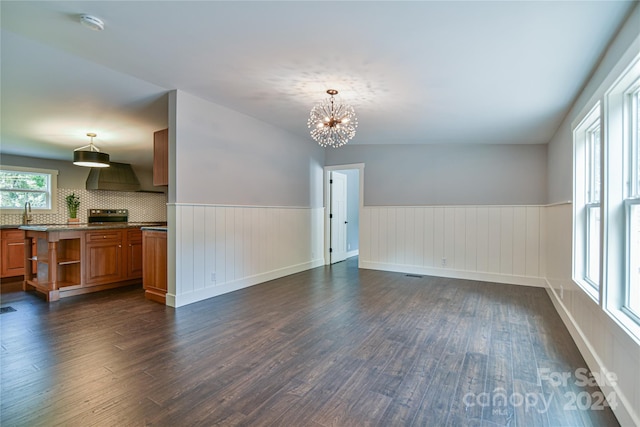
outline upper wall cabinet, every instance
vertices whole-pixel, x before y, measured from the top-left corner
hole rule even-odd
[[[153,176],[153,186],[168,186],[168,129],[158,131],[154,132],[154,153]]]

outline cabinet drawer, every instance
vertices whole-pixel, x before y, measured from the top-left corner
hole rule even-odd
[[[2,239],[11,240],[19,240],[24,239],[24,234],[23,230],[17,230],[9,229],[7,230],[2,230],[1,234],[2,238]]]
[[[122,240],[122,233],[119,231],[106,231],[102,232],[91,232],[86,234],[86,242],[107,241],[115,241]]]
[[[130,230],[127,230],[127,240],[130,241],[141,241],[142,239],[142,231],[139,229],[134,229]]]

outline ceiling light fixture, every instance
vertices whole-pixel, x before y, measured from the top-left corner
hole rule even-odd
[[[323,147],[339,147],[344,145],[355,136],[356,130],[358,124],[355,112],[352,106],[335,101],[334,96],[338,94],[338,90],[330,89],[326,91],[331,97],[325,100],[313,107],[308,120],[308,127],[312,138],[316,141]]]
[[[72,164],[85,167],[110,167],[109,163],[110,159],[109,154],[101,152],[93,143],[93,138],[97,136],[95,133],[87,133],[86,135],[91,138],[90,144],[76,149],[74,151],[74,160]],[[86,148],[90,150],[83,150]]]
[[[104,28],[104,22],[100,19],[96,17],[91,15],[84,14],[80,16],[80,20],[81,24],[90,29],[96,31],[102,31]]]

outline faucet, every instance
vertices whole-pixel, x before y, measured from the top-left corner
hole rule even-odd
[[[24,212],[22,216],[22,224],[28,224],[32,221],[31,212],[31,203],[27,201],[24,208]]]

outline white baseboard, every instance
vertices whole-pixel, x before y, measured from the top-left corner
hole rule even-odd
[[[246,277],[228,282],[204,288],[191,292],[179,295],[166,294],[166,304],[173,307],[179,307],[241,289],[307,270],[324,265],[324,259],[316,259],[311,261],[275,270],[268,272]]]
[[[360,268],[424,275],[491,282],[509,284],[539,287],[546,287],[546,283],[545,279],[540,277],[524,276],[507,275],[495,273],[439,268],[399,264],[383,263],[360,260],[359,265]]]
[[[552,285],[547,280],[547,292],[555,308],[576,344],[588,367],[593,372],[603,373],[609,371],[604,364],[587,338],[579,327],[577,323],[555,291]],[[640,419],[633,409],[629,401],[620,389],[617,384],[612,385],[599,382],[599,386],[605,396],[615,393],[617,401],[616,407],[612,409],[621,426],[640,426]]]
[[[359,254],[359,250],[355,249],[357,250],[349,251],[347,253],[347,258],[348,258],[360,255]]]

